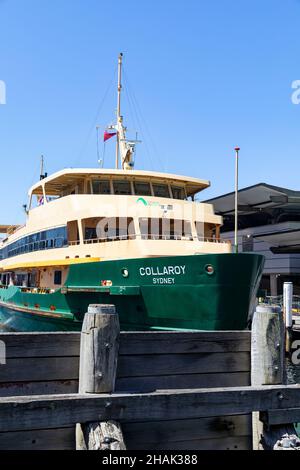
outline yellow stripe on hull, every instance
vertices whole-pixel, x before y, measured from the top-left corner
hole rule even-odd
[[[9,271],[18,269],[23,268],[33,268],[46,267],[67,266],[73,264],[96,262],[102,261],[97,257],[93,258],[76,258],[56,260],[50,260],[31,262],[27,262],[14,264],[5,266],[0,269],[0,271]]]

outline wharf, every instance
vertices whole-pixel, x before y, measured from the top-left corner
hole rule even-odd
[[[0,449],[111,449],[176,450],[277,448],[281,446],[282,435],[289,431],[293,434],[292,422],[300,420],[300,387],[296,385],[284,385],[284,332],[280,315],[271,312],[270,307],[255,313],[251,338],[251,331],[131,332],[119,332],[118,316],[113,306],[90,306],[85,318],[82,332],[44,333],[1,333],[2,357],[0,361]]]

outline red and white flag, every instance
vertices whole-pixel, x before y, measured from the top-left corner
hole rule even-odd
[[[105,142],[111,138],[112,137],[116,135],[116,132],[112,132],[104,131],[104,140],[103,138],[104,142]]]

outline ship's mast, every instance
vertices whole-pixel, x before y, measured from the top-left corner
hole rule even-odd
[[[119,54],[118,63],[118,90],[117,111],[117,129],[116,150],[116,169],[118,169],[119,161],[119,139],[118,128],[122,126],[121,105],[121,100],[122,80],[122,62],[123,54],[121,53]]]
[[[44,176],[44,157],[45,156],[41,155],[40,160],[40,180],[42,180]]]
[[[122,81],[122,64],[123,54],[120,52],[118,60],[118,89],[117,112],[117,122],[115,126],[109,127],[116,130],[117,136],[116,151],[115,166],[117,170],[119,166],[119,158],[121,162],[121,168],[127,170],[133,169],[134,164],[133,160],[133,156],[135,151],[135,144],[140,141],[134,140],[130,140],[130,141],[126,139],[126,129],[123,124],[123,117],[121,114],[121,103]]]
[[[41,180],[47,177],[47,173],[45,172],[44,171],[44,157],[45,156],[41,155],[40,160],[40,180]]]

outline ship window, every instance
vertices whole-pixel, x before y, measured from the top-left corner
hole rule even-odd
[[[140,228],[142,239],[155,239],[176,240],[184,238],[185,239],[192,239],[191,225],[189,221],[182,220],[178,219],[169,219],[147,218],[140,218],[139,221]]]
[[[169,198],[170,196],[169,189],[168,185],[158,184],[153,184],[152,187],[153,185],[154,196],[159,197],[164,197]]]
[[[102,217],[104,218],[95,217],[82,220],[83,225],[84,241],[86,243],[92,243],[96,241],[102,242],[116,240],[124,240],[136,237],[135,236],[134,223],[132,218],[128,218],[122,217],[121,218],[113,217],[108,218]]]
[[[131,195],[131,185],[129,181],[119,180],[113,182],[114,192],[114,194],[119,195]]]
[[[46,249],[59,248],[67,245],[67,227],[59,227],[57,228],[47,230],[26,236],[2,248],[1,253],[3,259],[27,253],[34,251],[42,250]]]
[[[58,270],[57,270],[55,271],[54,272],[54,285],[61,285],[62,283],[62,271]]]
[[[46,246],[49,250],[49,248],[53,248],[54,244],[54,240],[52,239],[47,239],[46,244]]]
[[[92,182],[92,186],[93,194],[111,194],[110,180],[93,180]]]
[[[144,182],[134,182],[134,190],[136,195],[142,195],[151,196],[151,190],[150,183]]]
[[[63,238],[57,238],[56,240],[55,238],[54,246],[55,244],[55,248],[61,248],[65,245],[64,244]]]
[[[37,188],[31,196],[29,210],[31,210],[44,204],[43,186],[39,186],[41,187]]]
[[[173,198],[176,199],[182,200],[185,199],[185,193],[184,188],[180,187],[171,186],[173,187],[171,187]]]

